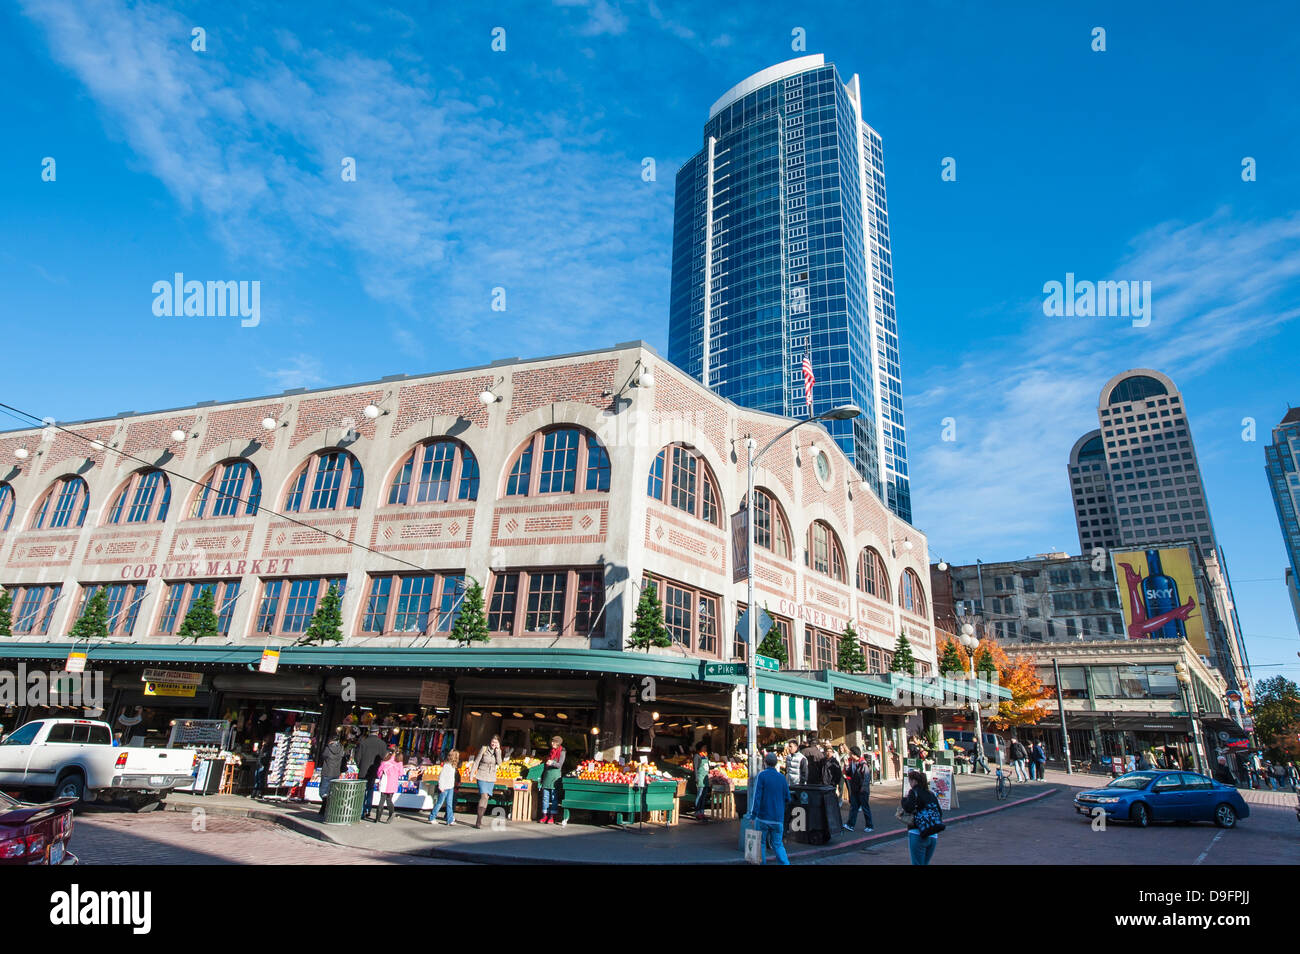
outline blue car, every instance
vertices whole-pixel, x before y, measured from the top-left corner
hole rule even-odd
[[[1080,792],[1074,799],[1076,812],[1093,818],[1098,808],[1104,811],[1107,818],[1128,821],[1140,828],[1157,821],[1193,822],[1212,821],[1221,828],[1233,828],[1238,820],[1249,817],[1249,808],[1236,789],[1199,774],[1182,771],[1157,771],[1132,772],[1115,778],[1104,788]]]

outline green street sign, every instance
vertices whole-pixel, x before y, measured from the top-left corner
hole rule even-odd
[[[757,668],[772,671],[779,671],[780,668],[779,663],[776,659],[759,654],[755,654],[754,659]]]
[[[746,666],[742,663],[706,663],[705,668],[705,676],[742,676],[746,675]]]

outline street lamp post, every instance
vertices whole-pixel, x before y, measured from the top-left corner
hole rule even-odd
[[[748,647],[746,708],[748,767],[750,780],[756,778],[760,770],[757,746],[757,618],[754,589],[755,506],[754,501],[754,470],[757,463],[767,451],[783,438],[802,425],[827,420],[846,420],[858,417],[862,412],[856,405],[847,404],[796,422],[785,429],[755,454],[756,441],[751,437],[746,438],[747,458],[746,570],[748,615],[747,636]]]
[[[1193,756],[1197,773],[1204,773],[1201,752],[1201,744],[1198,723],[1192,708],[1190,685],[1191,677],[1186,666],[1180,661],[1175,664],[1175,673],[1180,686],[1186,713],[1192,727],[1193,745]]]
[[[976,679],[976,666],[975,651],[979,644],[979,640],[974,636],[975,628],[971,623],[964,623],[961,628],[961,644],[970,652],[970,672],[973,685]],[[983,750],[982,722],[978,699],[973,704],[975,719],[975,741],[979,751]]]

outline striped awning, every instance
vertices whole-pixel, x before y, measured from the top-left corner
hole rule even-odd
[[[758,693],[758,725],[762,727],[786,729],[800,731],[812,731],[817,729],[817,701],[809,698],[761,690]],[[746,688],[738,685],[732,693],[731,720],[732,724],[745,724]]]

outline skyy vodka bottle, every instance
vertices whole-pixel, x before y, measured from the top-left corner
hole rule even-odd
[[[1175,580],[1163,574],[1159,551],[1155,549],[1150,549],[1145,551],[1149,574],[1141,581],[1141,590],[1148,620],[1161,616],[1179,607],[1181,602]],[[1185,623],[1179,619],[1174,619],[1150,633],[1150,638],[1186,638]]]

